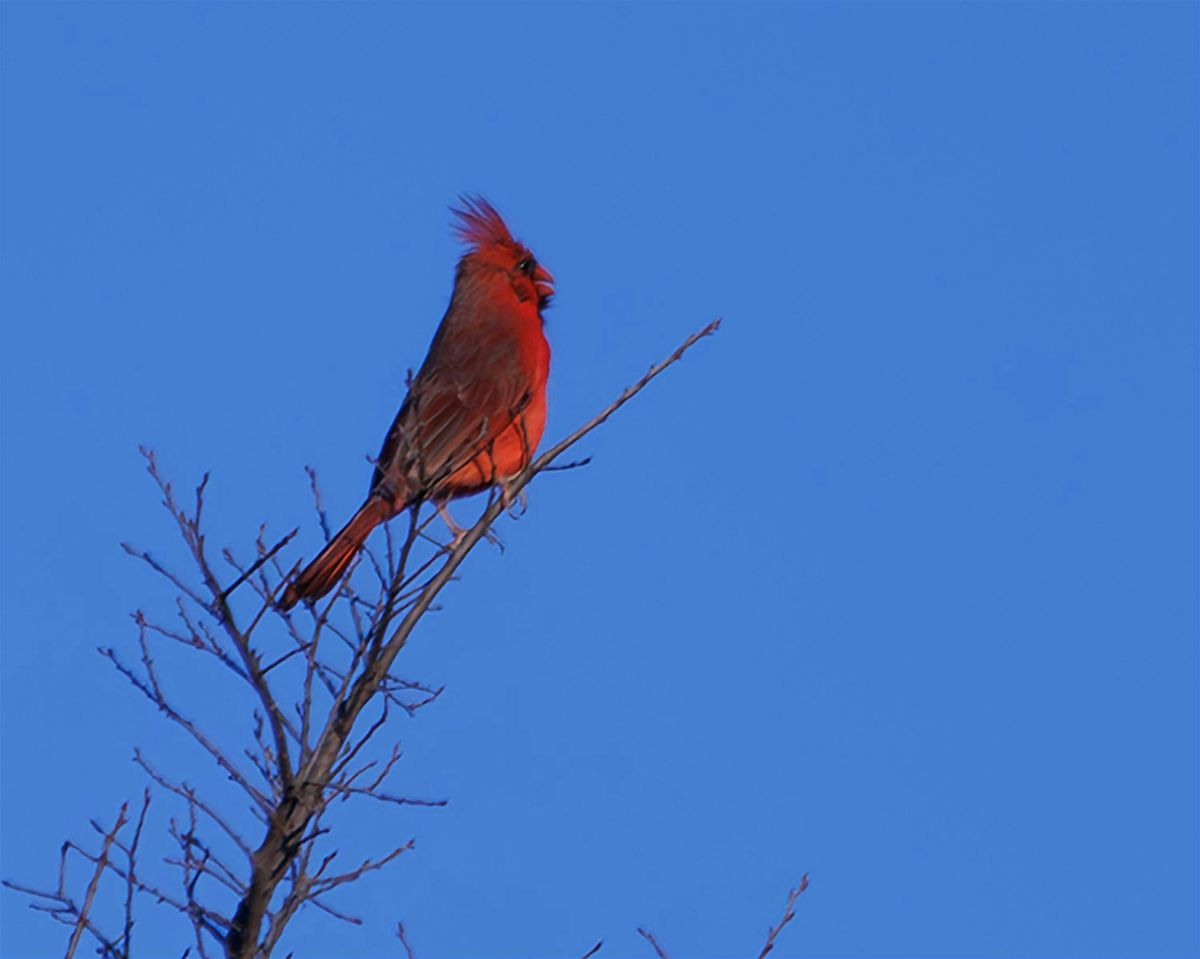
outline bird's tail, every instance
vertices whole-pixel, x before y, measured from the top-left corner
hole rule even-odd
[[[288,587],[279,603],[280,609],[289,610],[300,600],[313,601],[327,594],[340,580],[373,529],[392,514],[391,504],[381,498],[372,496]]]

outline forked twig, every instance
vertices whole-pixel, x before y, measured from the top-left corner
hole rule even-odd
[[[127,822],[128,803],[123,803],[114,826],[105,835],[94,873],[87,887],[83,903],[79,911],[77,920],[66,950],[65,959],[72,959],[88,922],[89,913],[103,873],[109,865],[109,853],[118,833]]]

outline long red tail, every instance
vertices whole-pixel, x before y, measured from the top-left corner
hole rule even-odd
[[[279,603],[281,609],[288,610],[301,600],[312,601],[326,595],[340,580],[373,529],[392,514],[391,505],[381,498],[371,497],[288,587]]]

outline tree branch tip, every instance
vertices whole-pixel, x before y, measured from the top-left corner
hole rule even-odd
[[[583,459],[559,465],[551,464],[543,468],[540,472],[556,472],[585,467],[592,463],[593,457],[589,455]]]
[[[661,959],[668,959],[668,956],[654,935],[643,927],[638,927],[637,931],[654,949],[657,956]]]

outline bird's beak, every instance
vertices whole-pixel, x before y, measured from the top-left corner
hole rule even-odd
[[[537,264],[533,277],[535,282],[541,283],[553,286],[556,282],[554,277],[543,265]]]

